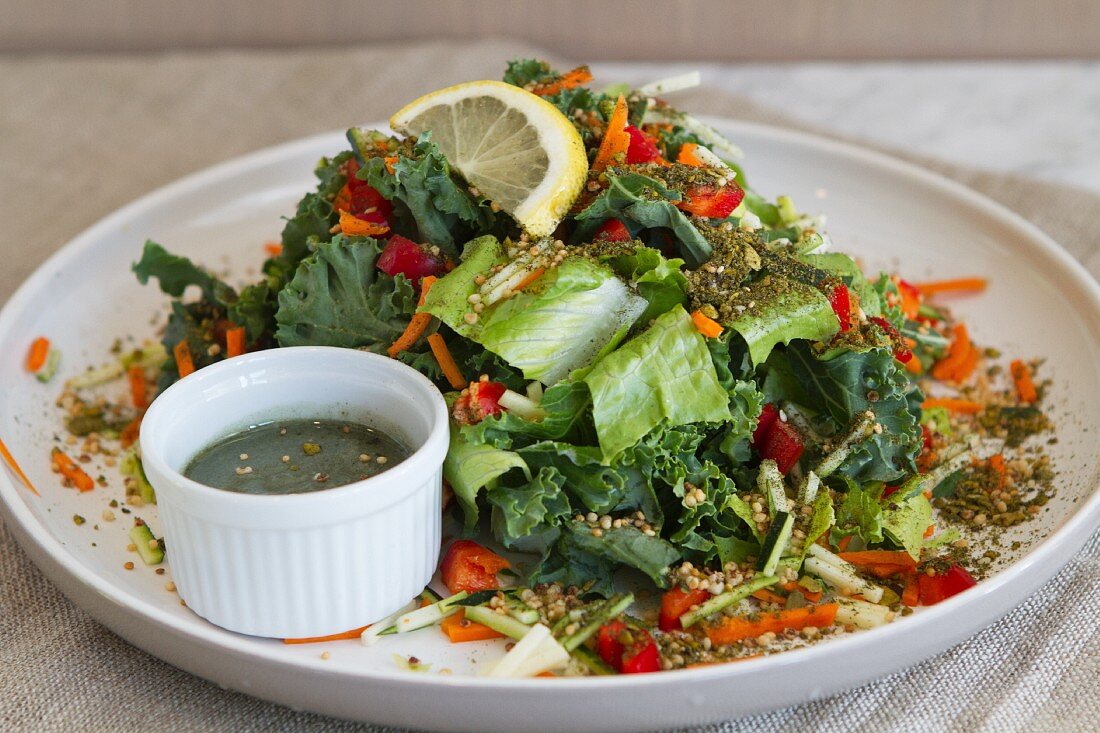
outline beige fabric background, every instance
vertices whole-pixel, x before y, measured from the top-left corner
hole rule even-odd
[[[498,77],[506,60],[532,50],[512,43],[488,42],[317,52],[213,52],[196,55],[0,60],[0,223],[0,304],[57,247],[113,209],[177,177],[241,153],[304,135],[378,119],[417,94],[462,79]],[[1096,534],[1077,558],[1041,591],[994,626],[934,660],[831,699],[701,729],[706,732],[804,730],[828,731],[1023,730],[1094,731],[1100,716],[1100,536]],[[28,561],[5,528],[0,525],[0,730],[130,731],[283,730],[340,731],[359,729],[350,723],[293,711],[220,689],[130,647],[69,603]],[[1100,273],[1100,196],[1065,187],[924,162],[1008,205],[1047,230],[1095,274]],[[694,111],[782,123],[778,116],[697,90],[679,100]]]

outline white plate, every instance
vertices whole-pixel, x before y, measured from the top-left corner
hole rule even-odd
[[[1006,535],[1025,542],[992,577],[966,593],[890,625],[776,656],[688,671],[628,677],[491,681],[469,674],[501,652],[492,644],[451,645],[434,629],[388,640],[367,650],[354,641],[297,647],[222,631],[190,613],[147,567],[124,571],[129,516],[108,524],[99,518],[109,499],[122,494],[115,469],[105,471],[113,485],[84,494],[61,488],[46,458],[60,420],[52,404],[60,381],[44,387],[23,371],[22,361],[30,337],[46,333],[64,352],[62,380],[89,363],[105,362],[114,336],[151,335],[150,315],[163,312],[165,301],[155,287],[140,288],[128,271],[146,237],[248,280],[255,277],[263,242],[277,238],[283,217],[312,183],[314,161],[343,147],[343,135],[327,134],[261,151],[183,179],[118,211],[76,238],[39,268],[0,313],[0,434],[43,495],[36,498],[0,469],[0,494],[6,522],[29,555],[69,597],[122,637],[166,661],[222,685],[297,708],[360,720],[433,729],[593,731],[666,728],[737,716],[820,697],[911,665],[968,637],[1011,609],[1053,574],[1081,547],[1100,517],[1100,389],[1100,287],[1044,234],[1003,208],[956,184],[885,156],[815,137],[731,121],[712,121],[746,150],[750,181],[765,194],[791,193],[803,209],[826,211],[837,248],[862,256],[870,266],[902,266],[907,277],[987,274],[993,283],[986,295],[957,304],[978,339],[1016,357],[1046,356],[1044,375],[1053,379],[1050,403],[1061,437],[1052,451],[1059,472],[1059,495],[1040,519]],[[434,665],[427,675],[397,669],[391,653],[413,654]],[[159,530],[155,508],[141,508],[137,513]],[[89,519],[82,527],[73,524],[74,513]]]

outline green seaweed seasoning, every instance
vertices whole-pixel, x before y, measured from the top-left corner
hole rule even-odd
[[[258,423],[243,430],[218,439],[199,452],[189,463],[183,472],[186,477],[211,487],[248,494],[286,494],[303,493],[341,486],[374,476],[396,465],[410,455],[410,450],[398,440],[378,429],[350,421],[296,419]]]

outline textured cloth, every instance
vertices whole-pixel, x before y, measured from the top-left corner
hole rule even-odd
[[[498,78],[505,60],[532,50],[502,41],[463,45],[436,44],[385,49],[263,53],[230,52],[146,57],[0,60],[0,161],[0,219],[6,228],[0,246],[0,304],[56,248],[98,218],[151,189],[206,166],[261,147],[308,134],[381,119],[411,97],[443,85],[474,78]],[[1100,537],[1095,535],[1074,561],[1023,605],[982,633],[928,662],[826,700],[698,729],[702,731],[1095,730],[1100,717]],[[0,526],[0,730],[235,730],[383,731],[288,709],[225,690],[176,669],[128,645],[71,604],[31,565],[6,528]],[[1099,196],[1066,187],[919,161],[1010,206],[1051,234],[1096,274],[1100,272]],[[778,117],[740,102],[697,91],[677,99],[691,110],[783,124]]]

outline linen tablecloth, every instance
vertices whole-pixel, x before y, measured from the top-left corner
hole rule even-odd
[[[476,78],[498,78],[507,59],[538,52],[511,42],[487,41],[461,45],[441,43],[361,49],[260,52],[214,52],[132,57],[25,58],[0,60],[0,223],[0,304],[57,247],[104,215],[155,187],[233,156],[304,135],[382,119],[412,97],[445,85]],[[1100,718],[1100,535],[1094,535],[1076,559],[1021,607],[963,644],[923,664],[829,699],[702,728],[697,731],[1097,730]],[[0,727],[4,730],[318,730],[383,730],[291,710],[219,688],[144,654],[96,623],[49,584],[0,525]],[[1100,272],[1100,196],[1062,186],[921,160],[923,164],[979,190],[1022,214],[1053,236],[1096,275]],[[744,102],[696,90],[676,98],[685,109],[781,124],[790,123]]]

